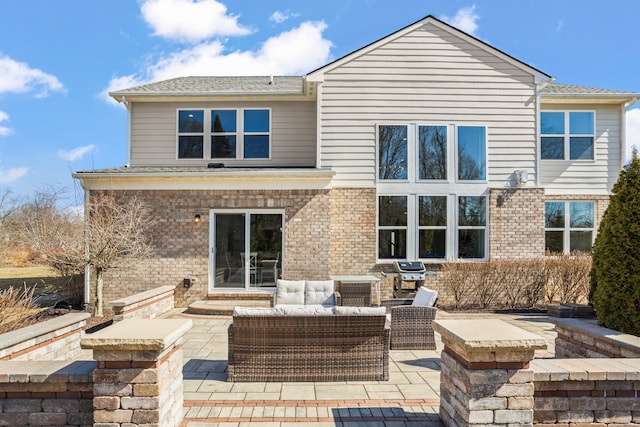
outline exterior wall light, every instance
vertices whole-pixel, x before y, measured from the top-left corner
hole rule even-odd
[[[198,212],[196,215],[195,213],[194,219],[194,223],[200,223],[201,221],[201,216]]]

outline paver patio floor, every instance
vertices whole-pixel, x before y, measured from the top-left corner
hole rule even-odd
[[[390,380],[365,382],[253,383],[226,383],[227,347],[227,329],[232,320],[231,316],[190,315],[174,311],[170,317],[188,318],[193,321],[193,328],[187,333],[183,344],[184,362],[183,375],[185,414],[182,427],[242,426],[272,426],[305,425],[332,426],[441,426],[438,415],[439,407],[440,357],[442,345],[437,335],[438,349],[416,351],[390,350]],[[479,318],[496,317],[544,337],[548,343],[548,349],[536,353],[536,357],[553,357],[555,333],[553,327],[546,316],[525,314],[447,313],[440,311],[437,318]]]

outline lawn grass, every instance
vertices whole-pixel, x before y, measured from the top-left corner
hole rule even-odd
[[[0,290],[4,290],[12,287],[21,289],[26,286],[29,289],[34,288],[34,296],[50,293],[53,287],[64,284],[67,280],[60,277],[55,270],[48,267],[35,265],[36,266],[14,267],[0,267]]]

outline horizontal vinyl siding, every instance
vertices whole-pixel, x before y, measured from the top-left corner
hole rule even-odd
[[[571,105],[548,105],[541,104],[541,110],[546,111],[554,110],[569,111],[584,110],[595,111],[596,122],[595,127],[595,161],[565,161],[541,160],[541,180],[547,194],[608,194],[618,177],[621,159],[620,144],[621,133],[620,124],[620,107],[607,105],[594,106]]]
[[[206,165],[213,160],[207,158],[203,159],[177,159],[176,113],[178,109],[243,108],[271,108],[271,160],[238,160],[224,159],[224,164],[228,166],[315,166],[316,156],[316,107],[314,102],[280,101],[282,102],[234,102],[206,103],[134,103],[131,112],[131,166],[181,166]]]
[[[527,169],[530,181],[535,182],[536,137],[535,104],[535,86],[533,76],[513,65],[435,27],[428,25],[359,57],[325,74],[322,85],[321,130],[322,135],[321,160],[323,167],[332,167],[337,173],[333,185],[348,187],[369,187],[375,185],[376,171],[376,124],[401,124],[408,123],[485,125],[488,130],[488,178],[491,186],[504,187],[516,169]]]

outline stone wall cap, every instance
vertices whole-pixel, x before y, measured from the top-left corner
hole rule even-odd
[[[175,289],[175,285],[165,285],[167,286],[162,286],[149,290],[145,291],[117,300],[109,302],[109,306],[113,307],[124,306],[130,305],[148,299],[167,293],[173,292]]]
[[[91,315],[85,312],[79,313],[68,313],[62,316],[58,316],[46,321],[37,323],[2,334],[0,334],[0,349],[5,349],[26,341],[45,335],[81,322],[85,322],[82,326],[86,325],[86,321]]]
[[[181,338],[192,326],[192,321],[188,319],[125,319],[95,333],[85,336],[80,340],[82,349],[125,351],[130,350],[152,350],[161,351],[168,348]]]
[[[435,320],[433,324],[434,330],[440,334],[445,342],[448,340],[459,345],[468,352],[489,351],[531,350],[546,349],[547,345],[544,338],[518,327],[498,319],[457,319],[453,320]]]

